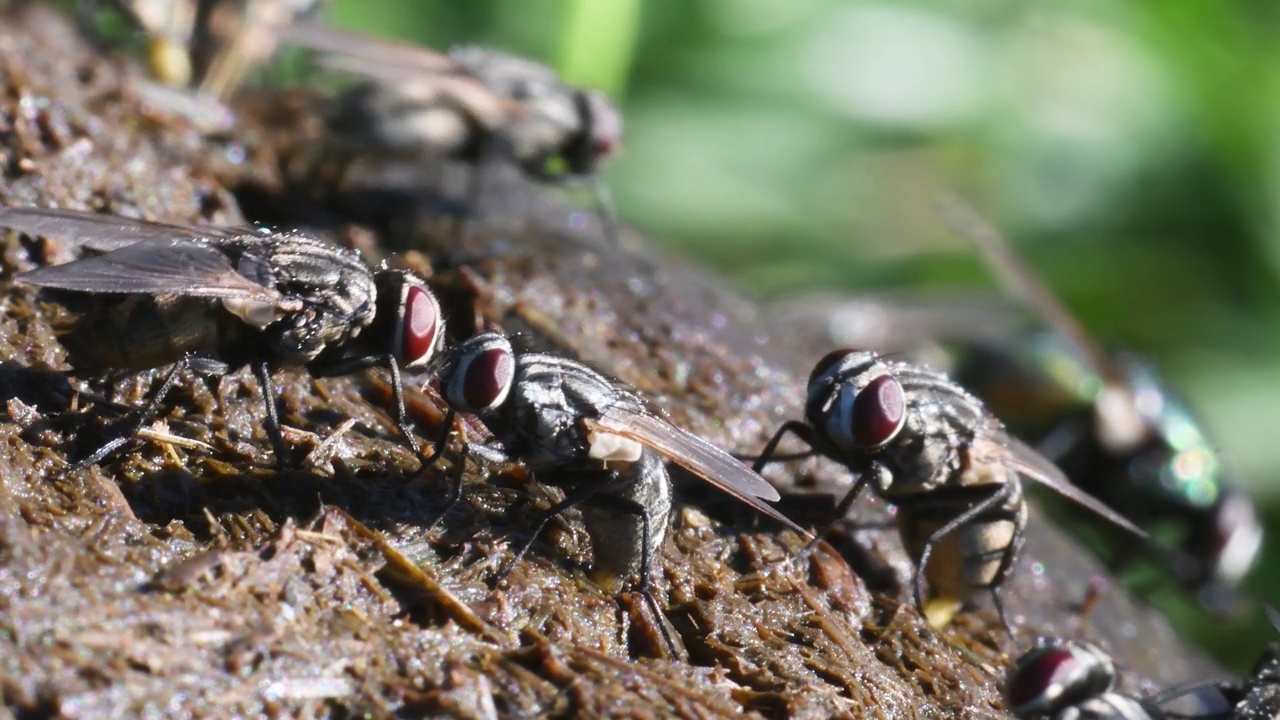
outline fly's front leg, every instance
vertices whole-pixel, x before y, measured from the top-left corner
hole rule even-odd
[[[406,406],[401,372],[395,357],[389,354],[360,356],[313,362],[307,368],[312,375],[319,377],[331,377],[351,374],[374,367],[383,366],[389,371],[395,407],[395,421],[398,429],[420,462],[418,473],[422,473],[429,469],[439,458],[450,429],[451,422],[446,422],[433,447],[432,455],[428,456],[424,454],[410,423]]]
[[[471,224],[482,217],[482,207],[488,192],[488,175],[492,172],[502,172],[501,163],[512,154],[511,145],[495,134],[484,130],[475,141],[474,160],[471,164],[464,190],[463,211],[458,219],[455,234],[456,242],[465,247]]]
[[[768,463],[781,458],[775,455],[777,447],[787,433],[792,433],[799,439],[807,444],[812,445],[812,430],[806,423],[794,420],[785,422],[775,433],[768,442],[761,454],[757,456],[752,466],[754,472],[759,473]]]
[[[409,426],[408,417],[404,396],[402,379],[398,363],[392,355],[386,355],[383,360],[391,376],[393,393],[395,405],[397,427],[408,443],[420,462],[419,472],[426,470],[438,457],[438,453],[435,453],[429,458],[424,455],[411,427]],[[447,436],[447,424],[445,431]]]
[[[620,225],[611,193],[603,181],[599,177],[592,175],[589,181],[597,215],[601,223],[603,234],[612,247],[616,248],[620,247]]]

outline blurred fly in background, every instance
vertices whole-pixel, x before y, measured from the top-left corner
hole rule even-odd
[[[484,175],[495,161],[508,160],[530,178],[553,185],[587,187],[592,193],[605,236],[616,242],[618,229],[612,201],[597,173],[599,166],[619,149],[622,132],[622,115],[602,92],[565,85],[549,67],[511,54],[474,46],[455,46],[443,54],[425,47],[384,41],[313,24],[298,24],[281,29],[283,42],[313,51],[317,66],[367,79],[337,98],[329,114],[329,126],[361,153],[391,157],[416,156],[423,160],[458,159],[474,166],[464,199],[466,213],[475,213],[483,195]]]
[[[1150,365],[1132,356],[1105,352],[1001,236],[972,210],[954,198],[944,198],[939,207],[945,221],[973,246],[1009,295],[1041,319],[1046,328],[1029,336],[979,343],[958,358],[952,371],[960,382],[980,396],[1069,475],[1074,483],[1152,532],[1164,531],[1170,538],[1160,558],[1174,577],[1194,592],[1200,602],[1212,611],[1227,612],[1240,606],[1237,587],[1258,561],[1263,532],[1251,499],[1231,477],[1225,461],[1201,429],[1198,420],[1156,374]],[[1116,541],[1113,550],[1124,560],[1127,543]]]

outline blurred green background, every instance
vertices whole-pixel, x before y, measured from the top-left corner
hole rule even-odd
[[[1149,354],[1202,414],[1206,425],[1267,511],[1269,527],[1280,529],[1280,128],[1280,5],[1261,1],[1170,0],[1124,3],[1085,0],[929,2],[829,0],[338,0],[328,16],[340,25],[436,46],[473,42],[523,54],[555,65],[569,81],[606,88],[624,110],[625,152],[605,172],[626,222],[728,274],[759,295],[778,296],[797,289],[857,292],[922,285],[994,288],[985,270],[936,219],[932,201],[942,190],[960,193],[1013,238],[1028,259],[1098,336]],[[1247,669],[1274,633],[1261,618],[1228,625],[1204,615],[1175,591],[1152,595],[1194,637],[1235,669]],[[1279,529],[1248,589],[1259,598],[1280,601]]]

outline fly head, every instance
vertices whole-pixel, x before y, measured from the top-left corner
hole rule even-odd
[[[809,380],[806,416],[810,425],[835,446],[846,451],[858,453],[874,452],[884,447],[897,437],[906,422],[906,395],[903,387],[890,368],[875,353],[840,349],[829,354],[818,363]]]
[[[1116,668],[1110,656],[1093,646],[1082,642],[1053,640],[1043,641],[1018,658],[1006,678],[1004,693],[1007,706],[1018,718],[1053,718],[1070,708],[1108,692],[1114,688],[1117,678]]]
[[[402,368],[414,370],[426,367],[441,347],[444,339],[444,322],[438,301],[424,281],[414,274],[406,271],[385,269],[375,273],[376,311],[372,331],[372,340],[380,350],[384,349],[394,357]]]
[[[616,106],[601,92],[594,90],[575,90],[573,94],[574,106],[580,117],[580,131],[571,138],[564,152],[568,172],[575,175],[593,175],[602,163],[610,158],[620,149],[623,129],[622,117]]]
[[[450,406],[460,411],[478,415],[484,415],[497,409],[505,403],[514,383],[516,364],[514,351],[510,342],[506,337],[495,333],[485,333],[467,340],[452,351],[440,373],[440,383],[446,399]]]

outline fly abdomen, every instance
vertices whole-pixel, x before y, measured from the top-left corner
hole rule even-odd
[[[615,592],[630,578],[640,575],[642,585],[650,580],[644,573],[652,574],[653,567],[643,567],[658,557],[668,528],[672,501],[672,486],[663,462],[653,451],[645,449],[637,462],[610,464],[619,466],[617,479],[611,480],[616,485],[580,505],[585,529],[591,539],[593,550],[592,580],[608,591]]]
[[[66,309],[55,318],[54,329],[62,345],[67,349],[71,366],[78,369],[107,368],[126,371],[142,371],[176,362],[188,354],[222,359],[235,366],[235,356],[243,353],[239,322],[224,311],[218,302],[204,298],[188,297],[131,295],[117,297],[53,291],[43,291]]]
[[[998,502],[935,540],[924,573],[935,594],[949,599],[962,600],[979,590],[991,589],[1000,585],[1011,569],[1023,542],[1027,513],[1020,481],[1012,474],[1006,483],[949,487],[892,500],[898,509],[897,524],[908,555],[918,562],[934,534],[975,506],[997,495],[1003,496]]]

